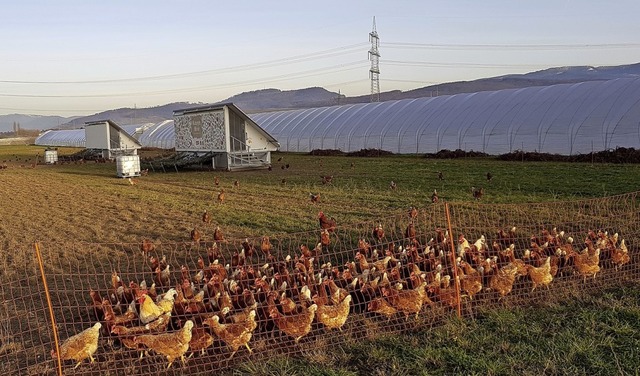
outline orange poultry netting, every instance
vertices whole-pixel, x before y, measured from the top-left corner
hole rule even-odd
[[[255,361],[278,354],[310,353],[385,333],[410,331],[418,327],[437,325],[446,315],[473,315],[478,306],[522,306],[541,299],[561,299],[577,289],[589,291],[640,279],[640,203],[637,193],[591,200],[519,205],[489,205],[477,203],[439,204],[362,223],[276,237],[176,243],[145,242],[137,244],[40,243],[28,248],[11,250],[1,266],[0,371],[7,374],[34,375],[86,375],[201,374],[234,366],[248,359]]]

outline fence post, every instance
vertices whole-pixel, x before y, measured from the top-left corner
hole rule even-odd
[[[62,362],[60,352],[59,340],[58,335],[57,328],[49,291],[48,286],[45,275],[44,268],[40,251],[39,243],[34,243],[34,247],[38,262],[39,267],[47,301],[51,322],[53,332],[56,351],[58,370],[58,375],[61,376],[63,375],[62,370]]]
[[[456,258],[456,247],[454,241],[452,228],[451,221],[449,204],[445,201],[445,209],[447,224],[449,235],[449,239],[451,246],[451,251],[450,251],[453,274],[455,290],[456,292],[457,314],[460,319],[461,316],[461,307],[460,286],[460,282],[458,278]]]

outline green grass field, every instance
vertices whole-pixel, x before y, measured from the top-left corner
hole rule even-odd
[[[320,209],[337,219],[339,225],[354,224],[405,212],[408,207],[415,206],[429,210],[431,193],[436,189],[441,200],[455,204],[472,203],[471,187],[483,187],[484,194],[480,202],[487,205],[562,202],[616,195],[640,189],[640,164],[610,164],[502,162],[491,158],[447,160],[428,159],[417,156],[393,156],[376,158],[322,157],[277,152],[272,156],[273,171],[224,172],[199,170],[164,173],[157,172],[135,179],[136,185],[117,178],[115,164],[70,164],[30,166],[38,154],[41,162],[44,148],[33,146],[0,146],[0,163],[8,166],[0,171],[0,217],[1,264],[6,268],[15,266],[16,255],[8,255],[6,250],[29,249],[36,240],[61,244],[96,243],[139,243],[146,237],[158,242],[186,242],[193,226],[202,226],[201,215],[205,208],[230,239],[291,234],[318,230],[317,214]],[[441,324],[404,334],[384,335],[376,339],[348,339],[343,346],[244,364],[230,371],[234,374],[279,375],[512,375],[615,375],[638,374],[640,365],[640,314],[638,285],[605,287],[595,296],[575,292],[557,300],[520,307],[481,309],[474,317],[462,320],[446,317]],[[71,155],[79,149],[59,148],[59,156]],[[221,205],[216,199],[220,189],[225,189],[226,199]],[[309,193],[320,194],[320,203],[310,203]],[[333,175],[333,184],[321,184],[323,175]],[[204,227],[205,238],[211,238],[213,227]],[[220,177],[220,186],[213,186],[214,176]],[[80,257],[72,253],[60,253],[67,258]],[[389,188],[391,180],[398,184],[396,191]],[[494,176],[490,183],[485,177],[488,171]],[[444,180],[437,179],[440,170]]]
[[[640,186],[640,165],[501,162],[491,159],[435,160],[411,156],[396,156],[379,158],[315,157],[299,154],[274,154],[273,170],[237,172],[188,171],[167,173],[152,173],[138,179],[139,184],[131,187],[126,179],[115,178],[115,164],[70,164],[27,168],[39,153],[41,161],[44,148],[32,146],[5,146],[0,149],[0,161],[5,160],[9,168],[0,171],[4,183],[1,189],[4,197],[13,197],[13,205],[4,206],[3,213],[15,218],[4,225],[8,234],[20,234],[19,238],[45,241],[138,242],[144,237],[174,241],[185,240],[205,209],[212,214],[214,224],[219,224],[228,235],[240,238],[315,230],[320,209],[344,224],[371,220],[404,210],[411,206],[428,207],[432,193],[435,188],[441,200],[451,202],[473,202],[471,187],[483,187],[485,192],[481,202],[490,204],[562,201],[614,195],[637,190]],[[217,205],[216,198],[221,187],[227,191],[224,205]],[[334,175],[333,184],[322,185],[320,175]],[[309,193],[321,194],[320,204],[310,204]],[[61,148],[59,155],[71,154],[78,150]],[[220,177],[220,187],[213,186],[214,175]],[[389,190],[391,180],[397,183],[397,191]],[[494,177],[490,183],[485,178],[489,171]],[[107,228],[101,224],[107,217],[110,223]],[[444,180],[438,180],[438,171],[443,172]],[[289,163],[290,169],[280,169],[284,163]],[[236,179],[240,185],[237,189],[232,185]]]
[[[638,285],[619,288],[612,288],[591,296],[576,294],[563,303],[543,303],[520,308],[483,310],[473,319],[449,318],[441,325],[404,335],[386,335],[374,340],[352,341],[340,348],[329,350],[320,354],[311,352],[299,357],[274,359],[264,363],[248,363],[230,373],[237,375],[247,374],[258,375],[472,375],[636,375],[640,369],[640,310]]]

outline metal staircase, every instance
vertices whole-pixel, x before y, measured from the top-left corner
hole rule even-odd
[[[246,143],[230,135],[231,145],[231,151],[228,156],[229,170],[252,169],[263,167],[267,168],[270,164],[270,153],[265,150],[257,150],[253,149]]]

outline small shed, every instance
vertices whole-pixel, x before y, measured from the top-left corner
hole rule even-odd
[[[271,152],[279,149],[279,144],[276,139],[269,134],[232,103],[213,105],[173,111],[175,134],[175,149],[177,153],[194,155],[193,160],[201,160],[210,157],[213,168],[227,170],[250,169],[269,167],[271,160]]]
[[[111,120],[103,120],[85,123],[85,149],[100,150],[104,159],[113,159],[119,156],[130,156],[137,155],[137,150],[143,146],[136,139]]]

